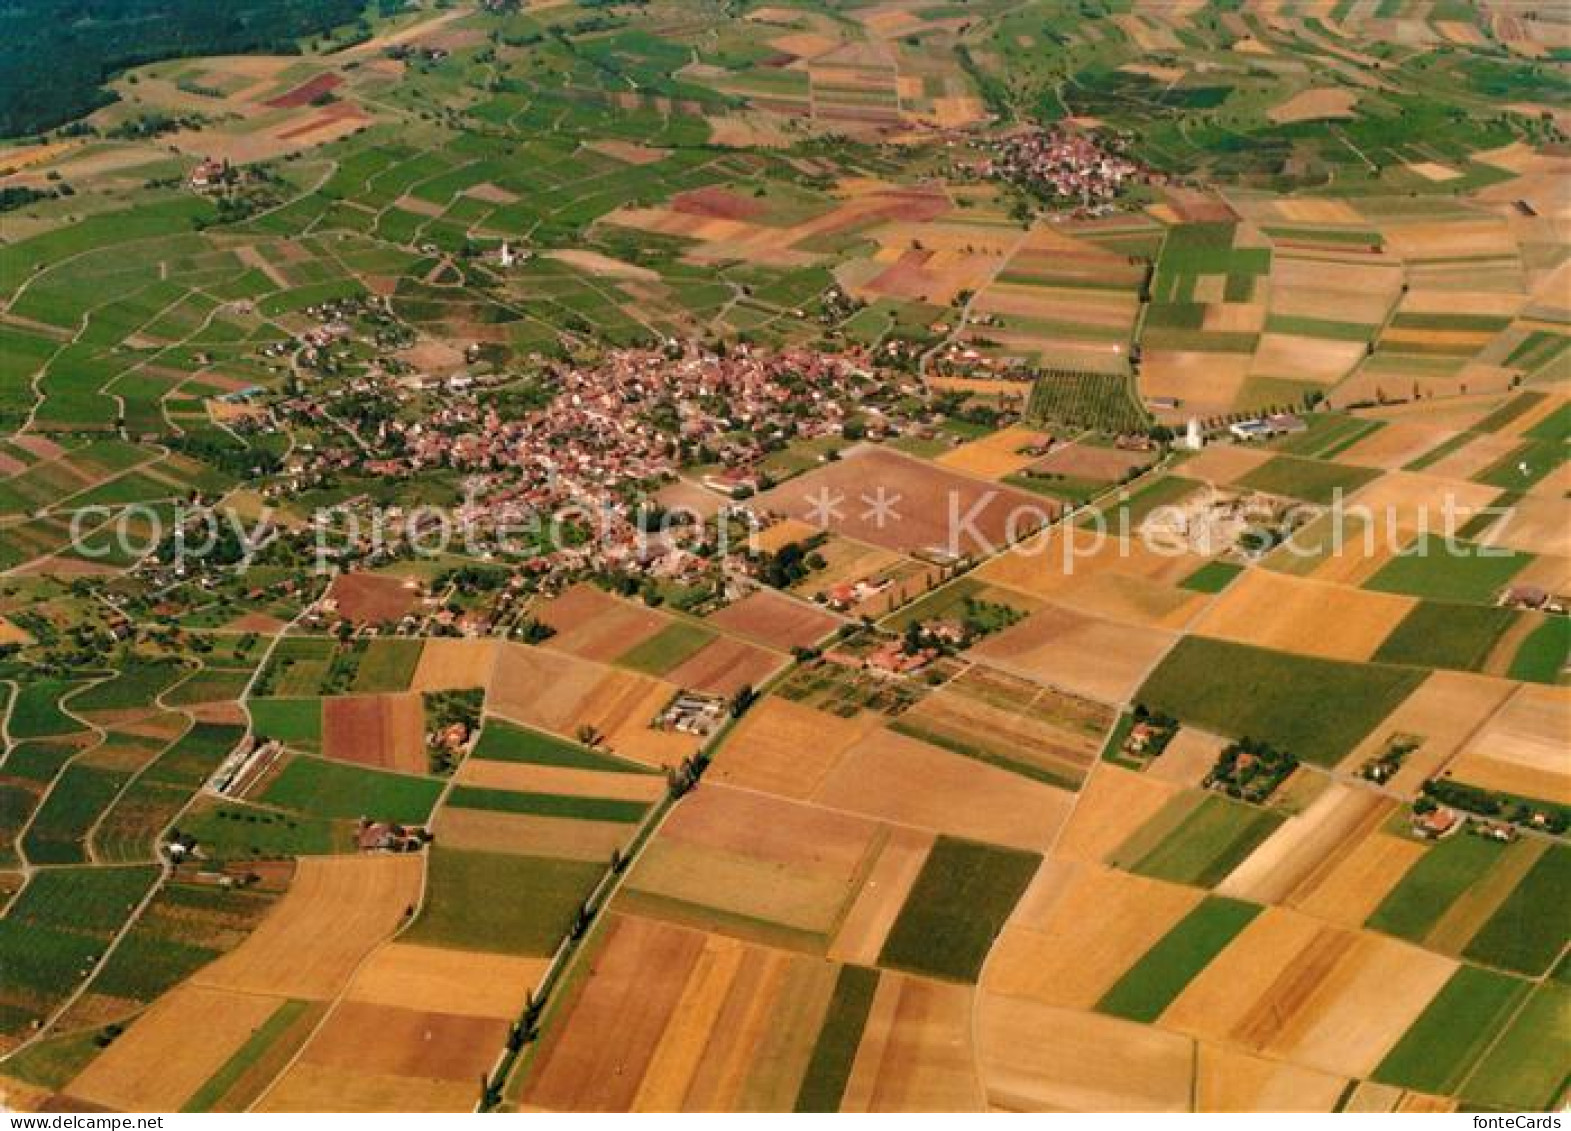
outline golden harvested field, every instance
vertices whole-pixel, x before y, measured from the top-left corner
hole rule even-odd
[[[1571,493],[1571,463],[1562,463],[1553,471],[1527,489],[1529,495],[1552,501],[1564,501]]]
[[[607,749],[652,765],[674,764],[697,748],[696,736],[653,730],[650,725],[678,688],[664,681],[565,655],[509,643],[501,647],[488,703],[491,712],[524,725],[560,735],[575,735],[581,726],[593,726],[604,738]]]
[[[1372,419],[1419,422],[1460,431],[1473,426],[1509,399],[1498,393],[1489,392],[1442,399],[1429,399],[1375,407],[1359,411],[1361,416]]]
[[[1111,574],[1153,583],[1152,592],[1171,588],[1198,569],[1206,559],[1192,553],[1159,551],[1144,540],[1103,537],[1071,527],[1057,527],[1025,541],[980,566],[972,576],[1050,601],[1070,593],[1077,608],[1082,595],[1092,595],[1108,584],[1105,578]],[[1174,589],[1172,593],[1187,600],[1192,594]]]
[[[1369,1074],[1454,972],[1455,962],[1385,937],[1327,926],[1294,911],[1268,907],[1192,981],[1161,1017],[1163,1027],[1341,1075],[1360,1078]]]
[[[1030,465],[1040,457],[1024,453],[1023,449],[1040,445],[1046,437],[1045,433],[1015,425],[962,445],[938,457],[935,462],[943,466],[983,478],[996,480],[1017,472]]]
[[[332,1067],[298,1061],[256,1106],[254,1110],[268,1112],[317,1112],[338,1110],[368,1112],[466,1112],[472,1110],[477,1097],[479,1077],[464,1081],[342,1071]]]
[[[1340,521],[1334,513],[1327,512],[1311,520],[1295,532],[1290,540],[1261,560],[1268,570],[1350,588],[1357,588],[1365,583],[1411,540],[1408,533],[1392,525],[1392,518],[1353,512]]]
[[[689,480],[679,479],[661,488],[654,496],[654,501],[663,507],[705,520],[715,518],[724,502],[719,495]]]
[[[1408,1094],[1402,1089],[1393,1085],[1383,1085],[1368,1080],[1357,1085],[1351,1094],[1343,1110],[1350,1113],[1383,1114],[1394,1111]]]
[[[291,887],[253,933],[238,948],[204,968],[192,980],[197,985],[240,992],[320,1000],[335,997],[363,958],[403,922],[406,909],[420,902],[425,860],[417,855],[341,857],[301,857]]]
[[[1039,851],[1047,848],[1072,807],[1073,794],[886,730],[878,730],[851,748],[813,796],[817,803],[881,820],[992,843]]]
[[[411,685],[411,690],[420,692],[485,687],[490,683],[499,647],[498,641],[490,639],[433,638],[426,640]]]
[[[1152,629],[1139,630],[1097,618],[1082,615],[1058,606],[1048,606],[1013,626],[984,640],[973,649],[974,654],[1006,669],[1013,670],[1066,690],[1108,703],[1124,703],[1176,639],[1174,634]]]
[[[631,836],[631,826],[621,822],[601,822],[449,807],[439,811],[433,827],[444,845],[464,849],[586,861],[606,861],[613,850],[626,849]]]
[[[1457,1099],[1427,1095],[1423,1093],[1407,1091],[1394,1110],[1400,1114],[1448,1114],[1456,1111],[1459,1105]]]
[[[1529,684],[1520,686],[1468,743],[1449,768],[1453,777],[1483,788],[1571,805],[1571,764],[1566,757],[1566,737],[1571,734],[1571,688]]]
[[[1189,1111],[1194,1068],[1193,1042],[1178,1034],[1102,1015],[1060,1008],[998,994],[980,993],[977,1000],[977,1053],[988,1102],[993,1108],[1009,1111]]]
[[[969,987],[943,984],[902,974],[885,973],[879,981],[840,1105],[841,1112],[915,1112],[980,1111],[985,1103],[975,1066],[971,1020],[973,992]]]
[[[887,448],[856,449],[838,461],[818,467],[760,495],[758,504],[797,518],[827,517],[827,527],[834,533],[905,554],[914,553],[959,556],[996,550],[1044,525],[1060,508],[1045,499],[1008,486],[994,486],[929,462],[909,457]],[[826,515],[824,499],[839,501]],[[873,502],[883,498],[884,509],[875,509]]]
[[[1350,513],[1367,511],[1382,526],[1389,523],[1404,531],[1426,530],[1438,534],[1459,528],[1469,517],[1492,503],[1500,493],[1499,489],[1485,485],[1449,480],[1430,473],[1391,471],[1366,485],[1347,500],[1345,509]]]
[[[613,772],[529,763],[496,761],[470,757],[460,767],[454,779],[461,784],[492,789],[581,797],[597,797],[652,802],[664,794],[667,785],[662,777],[652,774]]]
[[[1250,374],[1328,385],[1341,380],[1365,357],[1365,345],[1360,342],[1350,342],[1278,333],[1265,333],[1261,337],[1259,345],[1253,356]]]
[[[1154,629],[1180,630],[1189,626],[1209,602],[1209,596],[1114,567],[1100,570],[1093,564],[1079,566],[1054,599],[1060,606],[1093,616],[1134,626],[1131,630]],[[1169,561],[1199,567],[1199,560],[1187,553],[1170,556]]]
[[[1362,366],[1334,390],[1335,403],[1344,405],[1378,400],[1381,392],[1395,388],[1418,393],[1427,407],[1438,399],[1442,406],[1432,411],[1438,419],[1450,415],[1444,402],[1471,393],[1489,392],[1504,393],[1510,390],[1516,374],[1514,370],[1468,363],[1462,357],[1438,358],[1417,353],[1392,352],[1377,354],[1373,363]],[[1427,416],[1424,412],[1416,411],[1409,414],[1413,418]]]
[[[708,619],[714,626],[775,648],[788,649],[793,647],[814,645],[841,623],[839,619],[801,599],[794,599],[771,589],[761,589],[713,614]]]
[[[354,1110],[379,1111],[472,1111],[478,1079],[490,1068],[505,1039],[509,1022],[498,1018],[430,1012],[396,1006],[346,1001],[339,1004],[257,1106],[262,1111],[337,1110],[344,1094],[360,1095]],[[397,1080],[401,1084],[392,1095],[380,1095],[379,1081]],[[458,1098],[457,1087],[465,1087],[470,1097],[466,1103]]]
[[[1368,660],[1379,646],[1418,602],[1413,598],[1325,584],[1263,570],[1249,570],[1232,585],[1194,626],[1198,634],[1289,652],[1348,660]]]
[[[1333,781],[1304,811],[1288,819],[1225,878],[1215,889],[1220,894],[1262,903],[1288,903],[1339,864],[1344,854],[1381,826],[1396,809],[1396,802],[1366,789]]]
[[[546,643],[548,648],[591,660],[609,662],[658,632],[669,623],[669,618],[648,608],[622,601],[587,582],[573,587],[535,610],[536,618],[555,629],[557,634]]]
[[[1571,559],[1554,555],[1544,554],[1531,561],[1513,580],[1514,585],[1536,585],[1550,592],[1557,593],[1571,591]]]
[[[1100,733],[1093,734],[1090,727],[1071,730],[1053,720],[1052,698],[1063,698],[1021,679],[1017,688],[1005,684],[1018,678],[988,672],[986,681],[974,694],[954,683],[931,694],[901,716],[905,724],[920,731],[920,736],[939,744],[946,738],[1007,759],[1047,771],[1068,786],[1080,783],[1100,751]],[[1094,704],[1098,716],[1106,709]],[[1104,729],[1098,717],[1096,730]]]
[[[972,309],[977,312],[1029,318],[1039,316],[1045,307],[1053,309],[1056,317],[1068,322],[1101,328],[1116,329],[1132,326],[1139,307],[1136,293],[1116,290],[1085,290],[1061,286],[996,283],[986,288],[973,304]]]
[[[723,696],[731,696],[743,686],[761,686],[785,661],[778,654],[739,640],[723,637],[713,641],[679,666],[666,673],[667,680],[677,686]]]
[[[827,946],[882,847],[884,831],[872,821],[724,786],[703,789],[674,811],[628,877],[627,888],[633,907],[699,925],[716,916],[716,927],[740,920],[785,927],[782,941],[821,950]]]
[[[1437,671],[1432,674],[1345,758],[1339,768],[1346,772],[1356,772],[1363,764],[1380,753],[1394,736],[1412,736],[1423,740],[1418,749],[1409,754],[1396,774],[1387,783],[1388,788],[1407,794],[1415,794],[1423,782],[1444,769],[1470,735],[1474,734],[1509,697],[1515,685],[1507,681],[1468,673]]]
[[[1181,403],[1178,411],[1162,410],[1157,413],[1160,418],[1181,421],[1193,415],[1203,417],[1224,414],[1232,410],[1251,371],[1251,355],[1179,350],[1153,349],[1145,352],[1139,377],[1139,391],[1144,399],[1173,398]]]
[[[1178,788],[1147,773],[1139,773],[1103,761],[1096,765],[1079,794],[1071,816],[1053,850],[1053,859],[1100,863],[1128,839],[1132,832],[1154,816],[1179,792]]]
[[[72,1097],[116,1111],[177,1111],[266,1021],[285,999],[263,993],[234,991],[187,983],[163,996],[64,1090]]]
[[[1081,442],[1071,442],[1055,448],[1050,454],[1034,463],[1033,470],[1108,483],[1118,482],[1132,471],[1149,466],[1152,461],[1148,453],[1098,446]]]
[[[846,913],[829,951],[829,957],[837,961],[868,966],[876,965],[883,944],[926,860],[935,838],[930,832],[907,828],[892,828],[888,833],[857,897]]]
[[[1286,101],[1272,108],[1268,115],[1274,123],[1283,124],[1325,119],[1348,118],[1353,117],[1358,95],[1342,87],[1309,88],[1299,92]]]
[[[1349,1081],[1340,1077],[1295,1065],[1260,1058],[1217,1045],[1200,1043],[1198,1053],[1195,1111],[1203,1112],[1261,1113],[1266,1112],[1332,1112]]]
[[[983,992],[1030,999],[1050,1005],[1090,1009],[1115,982],[1202,899],[1202,891],[1103,867],[1053,859],[1039,870],[984,967]]]
[[[835,984],[836,968],[822,960],[775,951],[636,916],[614,914],[584,976],[566,1002],[566,1014],[547,1036],[521,1091],[525,1105],[563,1111],[694,1110],[789,1110],[794,1099]]]
[[[708,775],[711,780],[797,799],[810,798],[848,749],[882,724],[883,716],[867,711],[850,720],[772,695],[754,706],[719,752]]]
[[[704,929],[723,929],[746,940],[822,954],[856,890],[863,861],[846,870],[826,868],[792,870],[776,862],[748,854],[725,854],[678,839],[661,837],[640,855],[638,867],[625,886],[622,905],[624,909]]]
[[[1514,257],[1517,253],[1516,243],[1508,226],[1502,218],[1487,216],[1388,224],[1384,229],[1388,253],[1407,261],[1480,259],[1487,256]]]
[[[1534,553],[1554,554],[1563,557],[1571,557],[1571,505],[1564,500],[1530,495],[1515,504],[1510,515],[1495,523],[1482,538],[1483,543]]]
[[[787,544],[804,541],[819,532],[812,524],[797,519],[785,518],[752,535],[752,548],[761,553],[775,553]]]
[[[1400,881],[1408,869],[1425,851],[1425,845],[1415,839],[1398,837],[1375,830],[1342,853],[1329,870],[1325,870],[1294,894],[1293,906],[1330,923],[1351,928],[1361,925]]]
[[[1215,765],[1227,742],[1224,738],[1202,732],[1186,726],[1181,728],[1162,753],[1144,771],[1149,777],[1181,787],[1198,786],[1204,777]]]
[[[521,1013],[527,992],[537,984],[549,961],[542,958],[454,950],[393,941],[376,950],[356,973],[344,997],[349,1001],[402,1007],[414,1010],[512,1021]]]
[[[1416,422],[1393,422],[1368,435],[1337,455],[1338,462],[1387,470],[1395,470],[1423,455],[1455,435],[1455,431],[1444,427]]]
[[[1271,460],[1271,452],[1221,442],[1221,445],[1212,445],[1183,463],[1183,476],[1223,487],[1232,484]]]

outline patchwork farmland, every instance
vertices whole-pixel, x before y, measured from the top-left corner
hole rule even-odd
[[[272,0],[238,0],[235,31],[149,19],[107,58],[94,20],[61,37],[23,0],[0,70],[59,65],[60,86],[22,81],[0,162],[0,1094],[22,1112],[1549,1112],[1568,1103],[1571,844],[1571,208],[1571,41],[1554,13],[1491,2],[1091,3],[907,0],[321,4],[310,21]]]

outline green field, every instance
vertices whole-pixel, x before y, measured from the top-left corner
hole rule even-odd
[[[1421,941],[1456,899],[1478,882],[1500,859],[1505,850],[1500,844],[1487,838],[1457,834],[1433,845],[1414,863],[1368,919],[1366,926],[1412,941]]]
[[[1561,439],[1528,439],[1504,455],[1494,464],[1472,477],[1472,481],[1516,492],[1525,492],[1545,479],[1563,465],[1567,458],[1565,441]]]
[[[1479,1056],[1487,1049],[1525,996],[1530,984],[1520,979],[1463,964],[1373,1072],[1373,1079],[1436,1095],[1454,1094]]]
[[[1263,909],[1257,904],[1212,895],[1207,897],[1146,952],[1103,996],[1096,1007],[1099,1011],[1146,1023],[1155,1021],[1183,990]]]
[[[1551,981],[1538,987],[1502,1037],[1484,1057],[1461,1090],[1466,1102],[1513,1111],[1547,1111],[1563,1099],[1567,1081],[1564,1034],[1571,1031],[1571,989]]]
[[[1255,738],[1317,765],[1332,765],[1348,752],[1417,687],[1424,673],[1395,667],[1364,665],[1300,656],[1196,637],[1185,637],[1167,655],[1135,697],[1146,706],[1202,728],[1230,736]]]
[[[76,863],[86,859],[85,843],[88,832],[131,777],[127,772],[73,763],[66,767],[59,780],[38,811],[24,838],[24,848],[30,861],[36,864]]]
[[[1571,658],[1571,619],[1550,615],[1522,641],[1510,664],[1508,674],[1511,679],[1543,683],[1561,683],[1568,662]]]
[[[246,701],[246,708],[251,717],[254,731],[259,737],[276,740],[291,748],[313,752],[320,751],[322,739],[322,701],[316,698],[300,699],[253,699]]]
[[[534,793],[456,785],[446,802],[452,807],[580,820],[635,823],[641,819],[648,809],[646,804],[632,800]]]
[[[205,669],[194,674],[165,694],[164,701],[171,706],[177,707],[239,699],[244,692],[253,673],[246,669]]]
[[[715,639],[716,634],[710,629],[683,621],[674,621],[616,658],[618,664],[649,675],[662,676],[695,655]]]
[[[365,818],[411,824],[424,824],[444,786],[436,780],[367,769],[307,756],[293,756],[283,770],[266,787],[257,800],[266,805],[290,810],[312,817],[340,819]]]
[[[408,941],[458,949],[541,955],[551,955],[566,934],[579,908],[604,873],[604,864],[451,849],[436,845],[430,851],[425,904],[415,925],[402,937]]]
[[[184,665],[168,660],[150,661],[141,657],[127,660],[126,665],[113,679],[95,685],[75,697],[71,704],[72,710],[78,712],[111,711],[150,706],[158,695],[185,676],[188,670]]]
[[[7,920],[48,928],[52,927],[106,937],[119,929],[155,880],[158,870],[148,865],[111,868],[87,867],[51,869],[35,873],[7,911]]]
[[[1543,854],[1516,888],[1467,945],[1463,954],[1474,961],[1536,977],[1547,972],[1571,938],[1571,924],[1564,910],[1571,906],[1571,847],[1556,842]]]
[[[33,1044],[6,1060],[5,1071],[8,1076],[42,1088],[58,1091],[78,1075],[102,1050],[99,1029],[89,1029],[48,1037]]]
[[[231,802],[208,801],[204,799],[179,821],[180,831],[196,838],[203,852],[215,860],[271,859],[301,855],[322,855],[345,851],[349,846],[349,830],[346,823],[336,823],[331,819]]]
[[[356,694],[390,693],[406,691],[418,665],[423,646],[423,641],[400,639],[377,639],[369,642],[364,654],[360,659],[350,690]]]
[[[1438,601],[1492,605],[1498,592],[1533,561],[1534,556],[1497,547],[1484,547],[1456,539],[1449,548],[1445,539],[1435,536],[1425,536],[1416,540],[1380,569],[1366,584],[1366,588],[1387,592],[1405,594]]]
[[[319,637],[287,637],[279,641],[253,689],[253,694],[260,697],[299,698],[320,694],[322,681],[327,677],[337,647],[334,641]]]
[[[653,773],[651,768],[591,749],[575,743],[494,718],[485,721],[480,739],[472,756],[480,759],[545,765],[605,772]]]
[[[1208,794],[1171,832],[1129,866],[1132,871],[1164,880],[1209,888],[1222,880],[1282,823],[1283,817],[1274,811],[1259,808],[1216,794]]]
[[[975,982],[991,945],[1034,874],[1041,858],[1032,853],[940,836],[935,843],[884,944],[879,964],[955,981]]]
[[[109,940],[132,915],[159,877],[158,869],[151,866],[115,867],[85,866],[44,870],[34,873],[0,920],[0,969],[6,974],[0,982],[0,1035],[14,1037],[30,1033],[32,1025],[59,1006],[91,970]]]
[[[798,1112],[837,1112],[844,1094],[879,980],[878,970],[849,965],[841,968],[832,997],[795,1101],[794,1110]]]
[[[1330,459],[1384,426],[1384,422],[1332,413],[1321,413],[1308,418],[1308,429],[1271,443],[1274,449],[1284,454],[1309,458]],[[1316,321],[1313,326],[1305,326],[1295,330],[1273,327],[1284,332],[1300,333],[1308,330],[1319,331],[1308,336],[1335,338],[1345,337],[1351,340],[1367,340],[1368,328],[1354,324]],[[1283,322],[1310,321],[1284,318]]]
[[[85,728],[61,709],[60,700],[83,685],[63,680],[50,679],[23,682],[16,696],[8,722],[8,734],[13,741],[58,736],[79,732]]]
[[[1375,470],[1279,454],[1266,463],[1244,475],[1237,483],[1241,487],[1321,505],[1330,505],[1339,493],[1345,498],[1378,476]]]
[[[1498,642],[1516,622],[1519,615],[1515,610],[1490,606],[1450,604],[1426,600],[1415,607],[1396,627],[1371,657],[1375,662],[1470,671],[1480,671]]]
[[[1518,393],[1494,410],[1473,426],[1473,430],[1479,432],[1494,432],[1498,431],[1533,409],[1543,402],[1545,393],[1529,390]]]
[[[1180,582],[1180,587],[1192,591],[1209,594],[1221,593],[1244,568],[1232,562],[1218,560],[1205,563]]]

